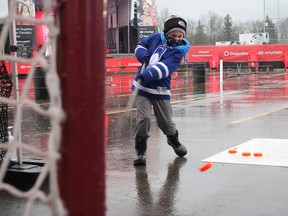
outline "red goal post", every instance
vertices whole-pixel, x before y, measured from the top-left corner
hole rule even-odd
[[[56,11],[56,20],[59,19],[60,23],[60,32],[57,43],[57,69],[60,77],[62,94],[63,105],[66,115],[66,120],[63,124],[62,132],[61,151],[61,157],[58,170],[60,194],[65,206],[68,211],[70,216],[76,216],[105,215],[105,159],[104,128],[105,105],[105,53],[106,45],[104,13],[104,1],[92,0],[74,0],[64,1],[58,0],[59,6]]]

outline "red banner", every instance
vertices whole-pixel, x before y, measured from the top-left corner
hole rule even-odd
[[[141,65],[141,63],[135,58],[106,58],[106,68],[107,72],[111,72],[130,71],[137,71]]]
[[[188,62],[205,62],[210,63],[211,56],[215,53],[219,55],[219,59],[221,59],[225,62],[249,62],[249,57],[252,52],[255,51],[257,52],[258,61],[261,62],[261,61],[265,62],[266,61],[270,62],[275,61],[279,61],[284,62],[284,57],[286,53],[286,59],[288,59],[288,45],[272,45],[268,45],[250,45],[210,46],[191,46],[188,53]],[[120,58],[114,57],[116,58],[106,58],[106,66],[107,72],[132,71],[137,71],[141,64],[136,58]],[[27,74],[31,66],[20,63],[18,63],[18,74]],[[45,40],[40,40],[38,36],[37,41],[40,45]],[[42,34],[40,38],[44,37]],[[287,64],[288,66],[288,60],[286,60]]]
[[[251,52],[256,51],[258,56],[258,61],[284,61],[284,55],[288,50],[288,45],[280,44],[269,44],[267,45],[241,45],[219,46],[191,46],[188,53],[188,62],[209,62],[210,59],[213,53],[219,54],[219,58],[223,60],[223,62],[248,62],[248,57]]]

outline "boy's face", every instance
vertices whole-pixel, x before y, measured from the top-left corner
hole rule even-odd
[[[174,32],[170,32],[167,36],[168,39],[171,38],[177,43],[178,42],[182,41],[182,40],[184,36],[182,32],[178,31],[172,31]]]

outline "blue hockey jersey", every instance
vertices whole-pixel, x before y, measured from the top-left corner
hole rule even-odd
[[[149,65],[142,72],[141,67],[137,74],[134,81],[132,86],[132,90],[137,88],[139,96],[140,95],[151,99],[170,100],[171,90],[170,92],[171,78],[172,73],[176,71],[183,58],[187,53],[189,49],[190,45],[188,41],[184,37],[183,41],[183,45],[173,46],[167,46],[167,40],[163,32],[159,33],[153,34],[145,38],[138,43],[135,50],[135,55],[139,62],[145,57],[150,57]],[[145,80],[141,82],[137,82],[140,75],[142,75]]]

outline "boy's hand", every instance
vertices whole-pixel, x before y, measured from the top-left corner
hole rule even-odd
[[[143,57],[141,60],[142,66],[144,64],[148,65],[150,60],[149,57],[145,56],[147,57]]]
[[[144,78],[141,74],[138,78],[138,82],[140,83],[144,81]]]

